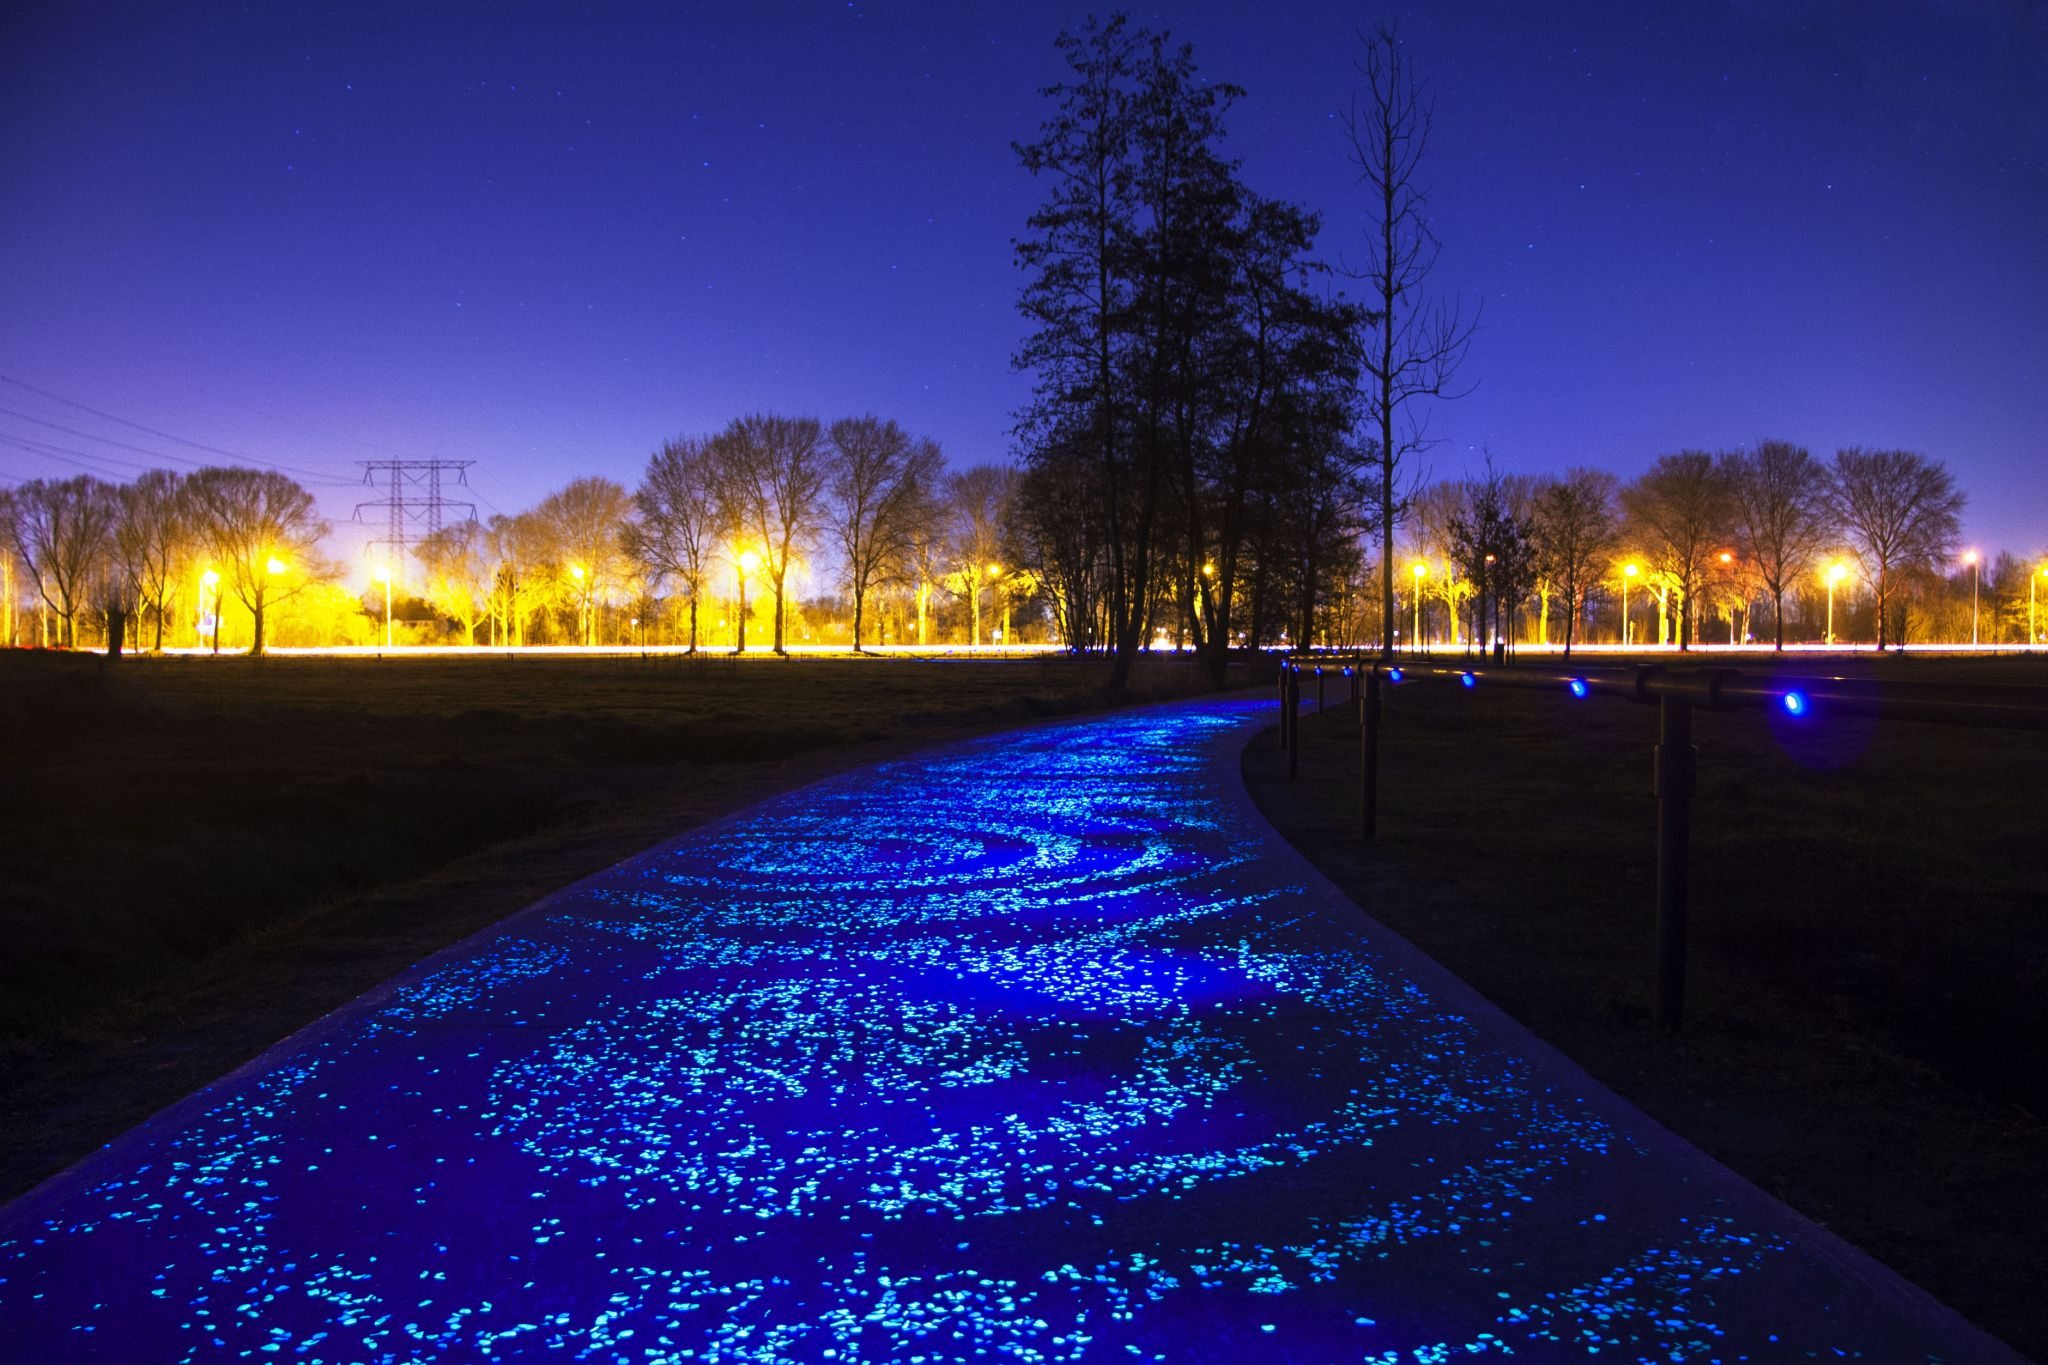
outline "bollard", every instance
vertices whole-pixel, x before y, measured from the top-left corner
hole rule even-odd
[[[1316,711],[1319,716],[1323,712],[1325,705],[1325,689],[1324,670],[1321,665],[1317,665],[1315,671],[1317,704]]]
[[[1359,785],[1359,836],[1362,842],[1372,842],[1376,833],[1377,764],[1381,705],[1381,680],[1377,666],[1363,676],[1363,689],[1360,703],[1361,737]]]
[[[1296,772],[1300,772],[1300,672],[1288,673],[1288,689],[1286,693],[1286,780],[1291,783]]]
[[[1668,691],[1660,697],[1659,739],[1654,758],[1654,794],[1658,803],[1656,893],[1656,963],[1655,1024],[1674,1032],[1682,1026],[1686,972],[1687,894],[1689,874],[1689,808],[1695,784],[1696,750],[1692,740],[1691,699]]]
[[[1279,710],[1277,719],[1276,740],[1279,748],[1284,751],[1285,741],[1286,711],[1285,707],[1286,691],[1286,669],[1283,665],[1277,677]]]

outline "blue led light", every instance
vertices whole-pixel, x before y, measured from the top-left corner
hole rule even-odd
[[[1588,683],[1583,678],[1571,678],[1567,684],[1570,694],[1577,699],[1583,699],[1588,696],[1590,691]]]
[[[1469,689],[1476,687],[1477,682],[1476,675],[1471,672],[1465,672],[1460,675],[1461,685]]]
[[[1404,676],[1404,671],[1398,667],[1389,669],[1386,676],[1389,682],[1397,684],[1403,680]]]
[[[1792,716],[1804,716],[1809,708],[1809,700],[1803,692],[1792,690],[1783,694],[1781,701],[1785,711]]]

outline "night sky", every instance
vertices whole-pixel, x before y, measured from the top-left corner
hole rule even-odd
[[[563,6],[9,6],[0,40],[0,437],[41,442],[104,474],[221,457],[170,437],[311,471],[345,556],[377,529],[347,526],[358,459],[408,455],[471,459],[479,513],[518,511],[579,473],[632,481],[657,442],[761,408],[833,416],[872,410],[940,440],[956,465],[1003,458],[1027,381],[1008,367],[1020,330],[1011,242],[1042,195],[1009,146],[1034,135],[1061,65],[1051,41],[1084,4],[606,6],[595,19]],[[1510,471],[1596,463],[1630,476],[1660,452],[1786,437],[1827,456],[1840,444],[1906,446],[1946,460],[1971,498],[1965,536],[1988,549],[2048,551],[2048,6],[2026,3],[1756,3],[1742,4],[1285,5],[1279,18],[1226,2],[1136,9],[1133,18],[1191,41],[1206,75],[1246,86],[1230,141],[1252,186],[1322,210],[1328,257],[1356,251],[1361,213],[1335,115],[1354,86],[1355,26],[1392,13],[1439,96],[1436,142],[1425,171],[1443,249],[1438,285],[1485,309],[1467,372],[1478,391],[1435,412],[1433,474],[1474,471],[1485,448]],[[66,476],[81,466],[0,443],[0,478]],[[159,432],[115,425],[24,385]]]

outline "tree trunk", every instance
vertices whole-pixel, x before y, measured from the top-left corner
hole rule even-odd
[[[128,617],[126,612],[110,610],[106,613],[107,619],[107,644],[106,653],[110,658],[117,659],[121,657]]]

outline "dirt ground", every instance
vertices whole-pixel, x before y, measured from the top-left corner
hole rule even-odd
[[[1700,776],[1694,812],[1690,994],[1684,1032],[1665,1037],[1650,1025],[1656,810],[1649,791],[1655,708],[1499,689],[1481,697],[1449,683],[1415,682],[1392,690],[1385,705],[1378,840],[1368,848],[1355,838],[1359,735],[1354,711],[1339,705],[1303,723],[1300,777],[1290,783],[1272,731],[1250,745],[1243,765],[1254,796],[1277,827],[1376,919],[1421,947],[1656,1119],[2031,1355],[2048,1360],[2048,1124],[2048,846],[2042,818],[2048,735],[1818,716],[1696,715]],[[2038,667],[1920,661],[1893,676],[2045,682]]]
[[[1102,664],[1053,658],[991,662],[892,658],[763,660],[515,659],[124,659],[0,652],[0,1067],[0,1199],[23,1191],[159,1109],[409,965],[571,882],[708,820],[830,773],[982,730],[1101,707]],[[1188,664],[1164,660],[1139,668],[1133,701],[1204,690]]]

